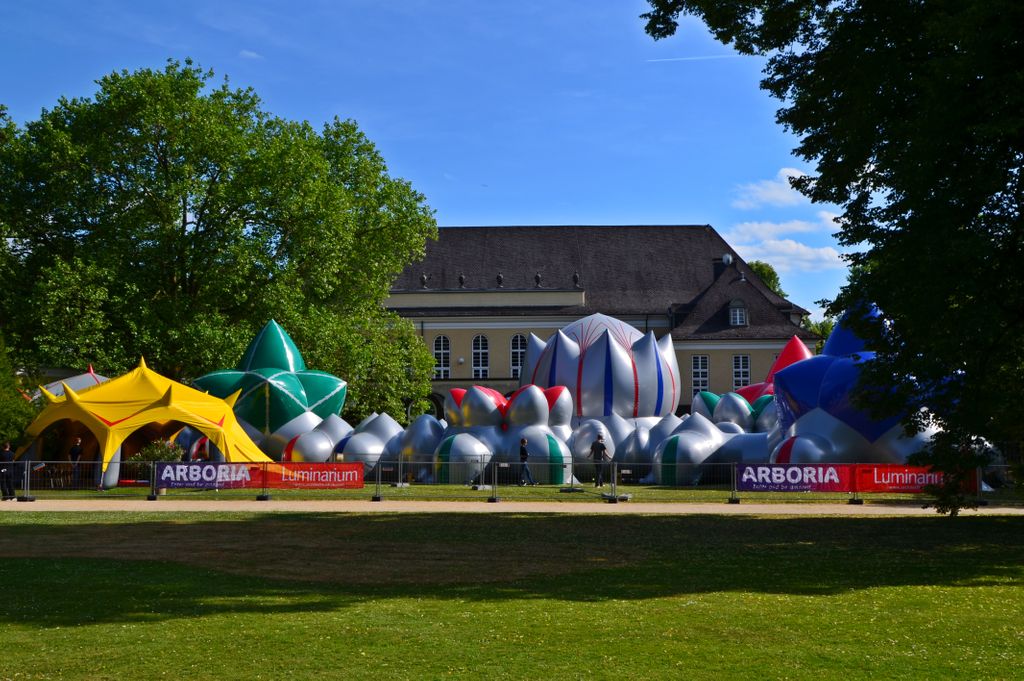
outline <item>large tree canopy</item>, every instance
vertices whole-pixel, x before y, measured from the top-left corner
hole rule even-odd
[[[976,434],[1000,443],[1024,440],[1024,421],[1012,396],[1024,382],[1024,277],[1020,273],[1024,244],[1021,168],[1024,152],[1024,46],[1019,27],[1024,24],[1024,4],[1013,0],[742,0],[725,3],[714,0],[650,0],[647,30],[655,39],[674,34],[680,14],[699,16],[719,40],[743,53],[769,56],[762,87],[784,102],[777,119],[799,137],[798,156],[816,165],[816,174],[793,183],[812,200],[842,205],[840,243],[858,248],[850,280],[830,306],[828,312],[861,311],[875,302],[884,315],[875,321],[855,314],[852,322],[879,354],[865,373],[864,386],[887,386],[868,399],[879,411],[907,410],[916,426],[925,416],[914,408],[925,400],[946,433],[932,451],[932,459],[952,469],[972,465],[968,450]]]
[[[89,363],[114,374],[135,364],[140,356],[172,378],[186,378],[235,364],[252,335],[271,317],[290,331],[314,365],[347,379],[362,411],[387,410],[400,417],[406,400],[429,392],[430,357],[406,323],[380,308],[393,277],[422,253],[426,239],[437,236],[431,209],[409,183],[389,176],[383,158],[353,122],[335,119],[321,129],[269,115],[253,90],[212,83],[213,73],[172,61],[165,69],[115,73],[102,78],[94,98],[64,100],[21,128],[0,113],[0,250],[0,310],[9,342],[24,363],[82,368]],[[340,352],[345,347],[373,348],[373,352]]]

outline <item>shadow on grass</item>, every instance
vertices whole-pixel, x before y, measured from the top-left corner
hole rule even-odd
[[[0,602],[0,621],[43,626],[64,626],[96,622],[149,621],[225,613],[292,613],[333,611],[368,602],[407,598],[479,601],[550,599],[576,602],[657,598],[711,592],[752,592],[798,595],[828,595],[878,587],[983,587],[1024,585],[1024,517],[928,518],[760,518],[725,516],[664,517],[533,515],[425,515],[275,514],[244,516],[190,514],[169,522],[165,516],[148,516],[19,514],[19,520],[0,522],[0,583],[8,584],[7,597]]]

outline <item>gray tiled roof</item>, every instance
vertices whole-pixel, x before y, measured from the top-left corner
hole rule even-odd
[[[394,284],[393,291],[422,290],[421,275],[427,274],[429,289],[459,289],[459,275],[463,274],[465,289],[496,289],[496,275],[502,274],[504,289],[535,289],[535,275],[539,273],[543,289],[572,289],[574,272],[579,274],[579,286],[585,290],[586,306],[545,309],[546,314],[589,314],[598,311],[612,316],[667,315],[671,309],[676,339],[785,339],[795,334],[810,339],[816,336],[790,323],[789,311],[806,311],[771,292],[712,227],[705,225],[675,226],[595,226],[449,227],[439,229],[439,240],[427,244],[425,259],[406,268]],[[750,324],[745,327],[729,327],[728,304],[737,297],[746,303]],[[403,310],[410,316],[458,314],[455,310]],[[727,253],[734,258],[732,267],[724,267],[720,260]],[[532,310],[504,309],[505,314],[525,314]]]

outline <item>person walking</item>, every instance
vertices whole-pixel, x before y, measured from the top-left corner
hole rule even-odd
[[[73,489],[78,489],[80,481],[80,465],[83,454],[82,439],[79,437],[75,437],[73,444],[69,451],[69,455],[71,463],[72,477],[71,485]]]
[[[12,450],[10,442],[5,442],[0,452],[0,492],[2,492],[2,501],[13,500],[16,498],[14,487],[14,451]]]
[[[596,472],[595,483],[595,487],[603,487],[604,483],[604,471],[607,448],[604,443],[604,437],[600,433],[592,444],[590,450],[591,457],[594,462]]]
[[[528,462],[529,454],[527,448],[527,440],[525,437],[520,440],[520,486],[524,486],[527,484],[533,486],[537,484],[534,480],[531,473]]]

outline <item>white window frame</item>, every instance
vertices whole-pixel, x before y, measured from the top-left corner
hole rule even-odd
[[[489,342],[487,336],[481,334],[474,337],[472,341],[472,377],[475,379],[485,379],[489,377]]]
[[[733,390],[750,385],[750,355],[733,355]]]
[[[745,306],[741,305],[732,305],[729,310],[729,320],[730,326],[748,326],[747,310]]]
[[[710,359],[709,355],[691,355],[691,376],[693,391],[692,395],[696,395],[700,392],[710,390]]]
[[[440,335],[435,337],[433,344],[433,350],[435,365],[433,378],[442,380],[451,378],[451,346],[450,339],[445,335]]]
[[[526,336],[522,334],[514,334],[510,340],[510,374],[512,378],[520,378],[525,359],[527,344]]]

